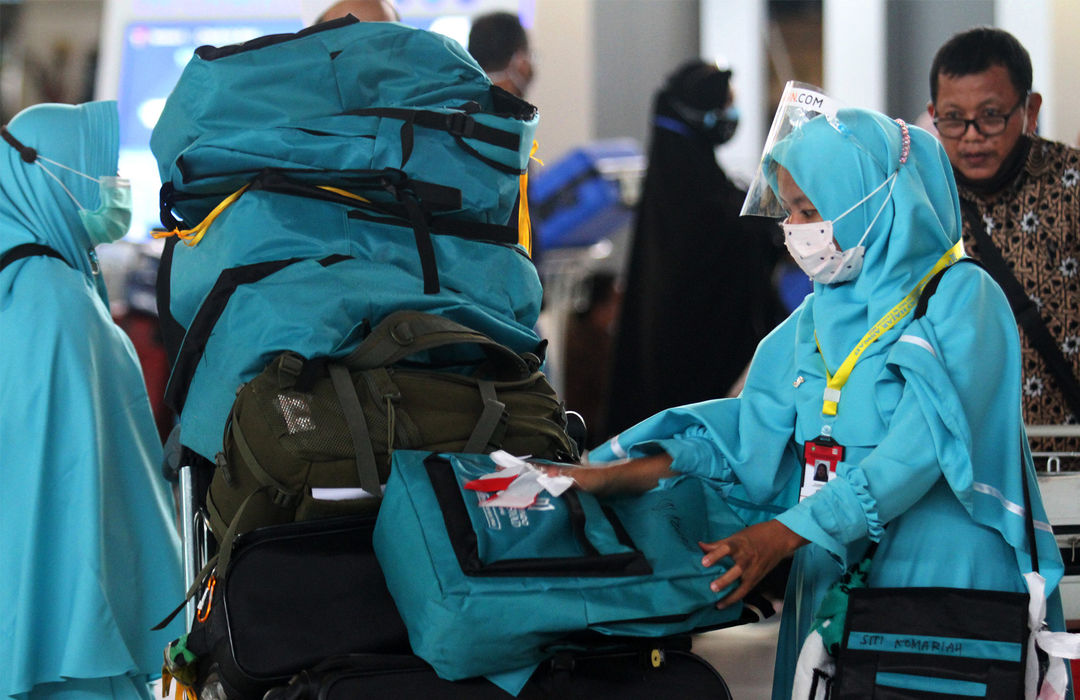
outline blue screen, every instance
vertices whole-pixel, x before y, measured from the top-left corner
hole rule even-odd
[[[150,229],[159,227],[158,194],[160,183],[156,162],[149,150],[150,135],[166,100],[196,48],[203,45],[221,46],[243,42],[263,35],[295,32],[302,28],[301,19],[175,21],[133,22],[125,28],[118,96],[120,139],[120,174],[131,179],[135,212],[128,240],[141,241],[147,240]]]

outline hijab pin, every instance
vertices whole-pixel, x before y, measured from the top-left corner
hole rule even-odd
[[[901,119],[898,118],[894,120],[900,125],[902,137],[901,151],[899,160],[899,164],[901,165],[905,164],[910,152],[910,146],[911,142],[909,130],[907,124]]]
[[[796,389],[797,388],[802,384],[806,381],[805,380],[803,376],[798,376],[794,382],[793,381],[793,385]]]

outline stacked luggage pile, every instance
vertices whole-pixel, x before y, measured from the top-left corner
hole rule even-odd
[[[545,344],[534,332],[542,291],[532,263],[525,176],[538,117],[533,106],[495,87],[455,41],[393,23],[360,23],[348,17],[294,34],[264,37],[241,45],[199,48],[168,100],[150,142],[162,175],[161,216],[169,233],[158,279],[159,314],[172,368],[166,398],[178,415],[181,462],[195,473],[190,505],[209,523],[208,558],[188,594],[197,603],[189,631],[166,649],[166,680],[204,698],[403,697],[507,697],[506,692],[485,679],[451,680],[411,653],[408,635],[374,554],[372,534],[393,460],[420,460],[432,453],[481,455],[499,449],[549,460],[575,460],[578,448],[568,435],[566,412],[542,371]],[[680,640],[662,663],[655,656],[669,641],[605,642],[603,651],[553,651],[520,696],[541,697],[587,686],[592,672],[602,688],[639,687],[650,696],[671,695],[655,684],[687,683],[694,693],[724,682]],[[669,673],[640,685],[635,666],[667,666]],[[731,612],[706,620],[704,626],[734,623]]]

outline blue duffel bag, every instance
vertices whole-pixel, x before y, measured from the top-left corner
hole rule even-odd
[[[763,614],[757,606],[737,604],[720,611],[714,605],[729,590],[713,593],[708,584],[723,573],[723,567],[703,568],[698,541],[715,541],[746,526],[709,482],[692,476],[675,479],[645,494],[600,500],[591,494],[572,489],[555,498],[543,492],[528,509],[490,508],[479,504],[489,496],[465,488],[465,484],[497,469],[490,456],[396,451],[374,535],[375,551],[391,593],[407,627],[412,651],[432,665],[440,677],[452,680],[482,675],[527,678],[532,669],[576,633],[656,637],[722,627],[758,619]]]

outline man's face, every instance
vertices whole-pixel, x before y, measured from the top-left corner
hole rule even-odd
[[[939,73],[937,101],[927,106],[930,116],[939,119],[968,119],[1007,114],[1020,104],[1019,108],[1010,114],[1002,132],[992,136],[983,135],[973,124],[967,125],[961,136],[950,138],[939,134],[939,138],[954,168],[969,180],[984,180],[995,176],[1025,130],[1033,132],[1040,103],[1037,94],[1032,94],[1026,106],[1021,103],[1025,97],[1013,86],[1006,67],[995,65],[982,72],[958,77]]]

